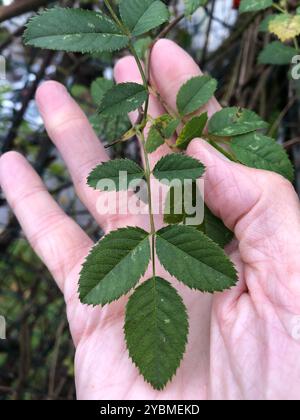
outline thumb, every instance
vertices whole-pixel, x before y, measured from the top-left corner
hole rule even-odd
[[[263,290],[272,303],[293,313],[298,314],[300,293],[299,281],[300,265],[299,253],[300,243],[300,210],[299,199],[291,183],[278,174],[272,172],[254,169],[229,161],[203,140],[193,140],[188,149],[188,154],[200,160],[206,166],[205,185],[205,201],[214,213],[233,231],[239,242],[239,254],[243,263],[257,275],[253,276],[249,275],[245,278],[249,290],[252,291],[252,296],[261,296],[259,291]]]
[[[237,224],[245,215],[247,215],[260,199],[261,195],[261,187],[257,182],[257,175],[255,172],[259,173],[264,171],[257,171],[239,164],[232,162],[205,141],[196,138],[188,147],[187,154],[200,160],[206,166],[205,181],[205,201],[208,206],[215,215],[222,219],[225,224],[233,231]]]

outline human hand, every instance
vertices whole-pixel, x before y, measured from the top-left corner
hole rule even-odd
[[[47,192],[42,182],[24,158],[13,151],[3,155],[0,161],[0,182],[8,201],[21,224],[30,243],[49,269],[65,297],[70,328],[76,349],[75,367],[77,396],[81,399],[297,399],[300,395],[299,331],[300,299],[300,262],[298,254],[300,243],[300,211],[298,198],[292,186],[277,174],[247,168],[228,161],[204,141],[195,139],[189,146],[188,153],[202,161],[206,165],[205,186],[207,205],[235,232],[236,240],[226,249],[239,271],[239,284],[233,290],[210,296],[191,291],[182,284],[176,285],[188,309],[190,321],[189,345],[175,379],[161,392],[154,391],[140,376],[128,357],[123,336],[123,322],[126,297],[104,308],[91,308],[80,304],[77,293],[78,281],[81,266],[92,245],[91,240],[74,221],[67,217]],[[37,102],[48,132],[66,162],[79,197],[106,233],[123,226],[138,226],[148,229],[144,218],[131,216],[103,217],[96,211],[96,203],[103,195],[90,189],[85,182],[91,169],[108,158],[82,112],[62,86],[54,82],[42,84],[37,93]],[[185,52],[170,41],[162,40],[157,43],[152,54],[152,78],[165,103],[174,108],[177,91],[184,82],[199,73],[199,68]],[[133,59],[128,57],[118,62],[114,73],[118,82],[141,80]],[[150,114],[155,117],[165,112],[157,99],[151,98]],[[169,150],[164,146],[150,156],[152,165]],[[221,108],[214,98],[206,108],[211,115]],[[167,277],[161,268],[159,275]]]

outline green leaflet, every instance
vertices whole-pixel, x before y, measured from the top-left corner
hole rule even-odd
[[[180,120],[176,118],[171,117],[169,114],[164,114],[154,120],[154,125],[159,131],[164,138],[167,139],[171,138],[174,134],[177,128],[180,123]]]
[[[145,174],[143,169],[133,161],[126,159],[116,159],[104,163],[97,166],[91,173],[88,178],[88,185],[93,188],[101,190],[99,182],[105,180],[109,180],[113,182],[113,184],[107,184],[107,191],[123,190],[127,190],[130,182],[143,179]],[[120,174],[126,172],[127,182],[125,182],[124,174]],[[137,187],[135,185],[133,188]]]
[[[272,14],[265,17],[262,21],[259,26],[259,31],[264,32],[269,32],[269,25],[272,20],[277,16],[276,14]]]
[[[172,275],[192,289],[196,289],[205,292],[216,292],[231,288],[237,283],[237,274],[235,268],[222,249],[201,232],[192,227],[178,225],[174,225],[160,230],[157,234],[156,248],[158,257],[164,268]]]
[[[101,52],[118,50],[127,46],[129,41],[128,37],[121,33],[119,29],[112,20],[102,13],[80,9],[58,8],[54,8],[45,11],[34,17],[28,22],[24,37],[25,43],[32,46],[54,50],[60,50],[73,52],[90,53],[101,53]]]
[[[195,180],[201,177],[205,173],[205,168],[203,164],[199,161],[195,159],[188,156],[176,153],[165,156],[159,160],[154,169],[153,174],[160,182],[165,183],[169,183],[174,180],[178,180],[182,182],[186,180]]]
[[[108,142],[112,142],[122,137],[122,135],[128,131],[131,126],[130,122],[127,115],[123,115],[110,118],[109,117],[99,116],[99,114],[93,114],[89,120],[94,130],[97,134],[101,140],[105,140]]]
[[[149,131],[146,143],[146,150],[148,153],[152,153],[156,151],[158,147],[164,144],[165,140],[171,138],[174,134],[180,122],[179,120],[174,118],[167,114],[165,114],[155,119],[155,120]]]
[[[258,59],[259,63],[264,64],[282,65],[286,65],[291,63],[293,57],[298,54],[297,50],[290,46],[284,44],[279,41],[274,41],[267,45],[259,55]]]
[[[128,293],[138,282],[145,273],[150,261],[150,249],[149,234],[141,229],[131,227],[111,232],[92,249],[86,260],[80,273],[79,290],[80,299],[82,303],[93,305],[104,305],[113,301]]]
[[[268,124],[261,119],[257,114],[252,111],[235,107],[226,108],[216,113],[212,117],[209,122],[208,129],[209,134],[216,136],[225,137],[230,137],[239,135],[247,133],[268,127]]]
[[[183,186],[179,187],[172,186],[169,191],[166,198],[164,212],[164,223],[169,224],[178,224],[183,222],[185,217],[183,204],[184,202],[184,190]],[[177,198],[176,200],[178,189],[180,190],[181,198],[182,198],[179,203]]]
[[[149,36],[145,36],[145,37],[137,39],[134,43],[134,47],[137,53],[138,57],[142,60],[144,60],[146,55],[146,53],[152,42],[152,38]]]
[[[208,102],[213,96],[217,88],[217,81],[209,76],[199,76],[191,79],[184,84],[180,89],[177,96],[177,109],[182,116],[187,115],[196,111]]]
[[[179,188],[171,187],[166,199],[164,214],[164,223],[172,225],[173,224],[185,223],[186,219],[196,215],[186,214],[184,204],[184,200],[187,199],[191,200],[193,208],[197,207],[199,212],[199,206],[203,204],[203,200],[196,184],[197,183],[193,183],[192,197],[186,197],[184,194],[184,189],[182,185],[180,194],[176,194]],[[201,225],[197,226],[197,228],[217,244],[223,248],[233,239],[233,233],[224,225],[222,221],[214,215],[206,205],[204,205],[204,219]],[[178,203],[178,197],[182,198]]]
[[[273,2],[273,0],[242,0],[240,6],[239,11],[240,9],[240,13],[251,12],[262,10],[268,8],[272,6]]]
[[[165,22],[169,20],[170,16],[168,9],[164,3],[160,1],[154,0],[121,0],[119,8],[120,8],[120,14],[123,22],[130,31],[133,36],[138,36],[143,34],[159,26]]]
[[[246,165],[254,168],[267,170],[277,172],[292,182],[294,178],[294,170],[286,152],[274,139],[257,133],[251,133],[243,136],[235,137],[231,143],[231,147],[235,155],[240,162]]]
[[[206,205],[205,207],[204,220],[202,225],[197,228],[201,231],[218,245],[223,248],[230,243],[233,238],[233,232],[230,231],[219,218],[214,215]]]
[[[167,224],[176,224],[190,222],[191,217],[195,227],[197,224],[196,216],[203,216],[203,206],[204,204],[202,195],[195,180],[192,184],[188,185],[172,186],[169,191],[165,201],[164,218],[164,222]]]
[[[152,125],[150,129],[148,135],[145,146],[147,153],[152,153],[156,151],[159,147],[163,145],[165,141],[160,132],[156,127],[156,126]]]
[[[148,94],[144,86],[136,83],[122,83],[115,86],[106,92],[103,97],[100,105],[99,110],[100,115],[109,117],[114,116],[120,115],[124,115],[139,108],[146,101]]]
[[[106,116],[95,114],[90,118],[90,122],[93,128],[99,136],[100,138],[110,142],[114,141],[119,138],[128,131],[131,125],[129,120],[128,115],[111,116]],[[100,77],[93,82],[91,86],[91,95],[95,104],[99,107],[106,92],[110,90],[114,85],[113,81]]]
[[[196,10],[202,6],[205,6],[208,2],[208,0],[184,0],[185,8],[185,15],[188,16],[192,15]]]
[[[183,128],[176,142],[176,147],[181,150],[186,150],[188,146],[193,139],[201,137],[208,120],[208,114],[206,113],[201,114],[203,115],[197,116],[188,121],[184,127]]]
[[[188,319],[186,309],[181,298],[171,284],[162,278],[156,277],[147,281],[137,288],[134,293],[130,298],[126,308],[125,335],[128,350],[130,356],[147,382],[151,384],[153,388],[160,390],[164,388],[168,381],[172,378],[179,366],[186,348],[188,332]]]
[[[106,92],[113,88],[114,84],[115,83],[111,80],[101,77],[100,77],[93,81],[93,82],[91,86],[91,94],[94,102],[97,106],[101,106],[100,105]]]

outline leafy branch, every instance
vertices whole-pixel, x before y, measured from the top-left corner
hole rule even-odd
[[[126,311],[124,331],[129,354],[143,376],[156,389],[163,389],[177,371],[185,351],[188,335],[188,315],[182,300],[173,286],[156,274],[156,257],[168,273],[190,288],[202,292],[219,292],[233,287],[237,281],[237,272],[222,248],[232,239],[232,233],[205,207],[204,220],[196,226],[188,226],[187,221],[192,215],[187,213],[184,204],[186,193],[185,181],[189,181],[192,186],[190,201],[199,205],[200,192],[197,187],[197,182],[206,171],[202,163],[184,153],[191,141],[201,136],[230,159],[252,167],[274,171],[292,180],[293,169],[285,151],[271,138],[263,134],[269,125],[252,111],[236,107],[226,108],[218,112],[209,120],[207,113],[201,111],[216,93],[217,81],[207,75],[193,77],[179,89],[175,111],[166,108],[166,114],[154,119],[149,113],[149,96],[154,93],[159,97],[150,82],[151,52],[156,41],[167,34],[186,16],[193,14],[198,8],[206,6],[207,0],[185,0],[185,12],[172,20],[167,6],[161,0],[120,0],[118,13],[109,0],[103,0],[110,16],[103,13],[79,9],[57,8],[44,11],[29,21],[24,38],[28,45],[50,49],[86,53],[100,53],[127,48],[133,56],[140,72],[142,84],[126,83],[115,85],[110,81],[99,79],[92,86],[92,95],[98,107],[98,118],[105,118],[112,121],[116,118],[126,117],[129,112],[138,111],[139,117],[129,130],[122,134],[119,141],[126,141],[136,135],[140,140],[145,165],[144,169],[131,160],[121,159],[99,164],[89,176],[87,181],[90,187],[102,191],[116,191],[132,189],[131,182],[146,180],[150,233],[136,227],[127,227],[112,232],[94,246],[83,265],[80,275],[79,294],[82,303],[92,305],[105,305],[130,293]],[[169,184],[176,180],[181,182],[180,188],[170,187],[166,201],[164,220],[167,226],[160,230],[156,230],[153,206],[152,177],[160,182]],[[144,65],[137,51],[135,44],[143,35],[154,32],[154,38],[149,44]],[[164,157],[151,169],[148,156],[165,144],[174,152]],[[152,275],[139,285],[151,263]],[[151,127],[146,140],[144,132],[147,123]],[[125,172],[128,177],[125,185],[120,174]],[[266,7],[270,1],[262,0]],[[111,181],[108,188],[104,180]],[[156,29],[166,25],[156,34]],[[175,211],[179,204],[181,211]]]

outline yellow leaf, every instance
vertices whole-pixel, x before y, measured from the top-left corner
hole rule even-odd
[[[269,31],[277,35],[279,39],[283,42],[294,38],[300,34],[300,15],[293,16],[289,14],[283,14],[277,16],[269,22]]]

